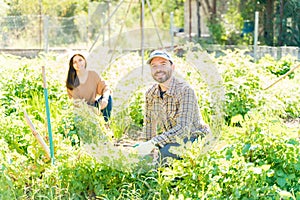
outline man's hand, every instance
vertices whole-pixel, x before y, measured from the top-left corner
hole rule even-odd
[[[134,148],[137,150],[138,154],[143,155],[145,155],[150,154],[155,147],[155,146],[152,142],[150,139],[149,141],[138,144],[139,145]]]

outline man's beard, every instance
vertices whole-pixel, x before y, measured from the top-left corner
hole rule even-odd
[[[156,74],[152,74],[153,79],[159,83],[163,83],[170,79],[170,78],[172,74],[172,72],[170,71],[162,71],[158,72],[154,73]],[[163,74],[158,76],[160,77],[157,77],[157,74]]]

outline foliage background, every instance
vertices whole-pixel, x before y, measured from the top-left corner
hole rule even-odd
[[[12,47],[17,48],[26,47],[22,38],[32,36],[31,46],[35,48],[44,48],[49,41],[51,48],[59,47],[80,48],[87,48],[96,41],[108,40],[108,37],[114,37],[121,32],[133,31],[139,29],[141,25],[141,2],[132,0],[124,2],[117,0],[106,1],[102,0],[92,1],[67,0],[61,1],[55,0],[50,3],[43,0],[36,1],[28,0],[1,0],[1,16],[0,21],[1,25],[0,34],[3,41],[0,45],[4,48]],[[253,27],[255,12],[259,11],[259,44],[270,46],[294,46],[299,47],[300,42],[299,35],[299,12],[300,6],[298,0],[234,0],[228,1],[214,0],[210,1],[204,0],[196,0],[201,7],[201,13],[196,13],[200,16],[205,18],[202,22],[209,28],[209,37],[199,34],[190,38],[188,34],[188,30],[184,30],[185,34],[184,40],[194,41],[203,44],[240,45],[253,45]],[[149,28],[157,28],[161,31],[166,31],[169,36],[168,40],[170,43],[170,13],[174,12],[174,24],[176,32],[190,22],[187,16],[188,8],[188,1],[179,0],[175,1],[163,1],[153,0],[149,1],[151,8],[148,5],[148,1],[145,0],[144,27]],[[191,9],[194,14],[198,11],[196,6]],[[65,35],[63,39],[58,39],[60,35]],[[120,6],[116,13],[114,13],[115,9]],[[138,31],[134,35],[141,35]],[[66,36],[72,34],[72,38]],[[13,39],[17,41],[10,42]]]

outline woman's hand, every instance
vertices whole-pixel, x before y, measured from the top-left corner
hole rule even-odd
[[[102,99],[101,99],[100,103],[99,108],[102,110],[106,108],[108,104],[108,99],[104,98]]]

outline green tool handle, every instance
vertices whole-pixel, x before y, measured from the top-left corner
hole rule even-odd
[[[50,112],[48,98],[47,84],[46,79],[45,71],[45,67],[43,66],[42,68],[43,82],[44,93],[45,101],[46,110],[47,122],[49,138],[50,152],[50,153],[52,164],[54,164],[54,147],[53,143],[52,132],[50,116]]]

